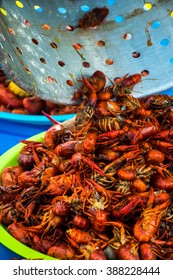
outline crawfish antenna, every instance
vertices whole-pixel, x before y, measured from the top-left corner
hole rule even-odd
[[[44,111],[42,111],[42,114],[48,118],[53,124],[58,124],[63,125],[61,123],[52,118],[49,114]]]
[[[89,90],[93,91],[94,89],[90,82],[84,77],[82,77],[82,80],[85,85]]]

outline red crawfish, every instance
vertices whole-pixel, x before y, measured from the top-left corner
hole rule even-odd
[[[11,223],[7,228],[7,231],[16,239],[26,245],[30,245],[30,241],[29,232],[26,230],[25,229],[21,224],[17,222],[15,222]]]
[[[115,116],[115,117],[120,115],[121,113],[122,115],[122,111],[121,109],[119,104],[118,106],[118,103],[112,100],[109,100],[105,101],[98,101],[97,104],[94,115],[99,119],[101,117],[111,117]],[[97,97],[99,94],[100,93],[97,93]]]
[[[97,159],[105,162],[110,162],[114,160],[120,156],[120,153],[115,151],[112,151],[112,149],[105,148],[101,148],[96,152],[98,152]]]
[[[43,111],[42,110],[43,115],[45,115],[53,124],[46,132],[44,138],[45,145],[50,149],[54,149],[59,142],[61,143],[63,140],[68,138],[69,139],[71,134],[70,127],[72,128],[73,124],[63,123],[63,124],[53,119],[50,115]]]
[[[109,102],[111,98],[115,98],[116,97],[118,92],[118,88],[116,84],[112,84],[114,85],[108,86],[106,87],[97,93],[98,100],[101,101],[106,101],[105,104],[108,101]],[[118,111],[119,107],[119,106],[116,102],[117,107],[116,107]]]
[[[137,158],[140,153],[141,153],[140,149],[138,149],[125,153],[121,156],[110,163],[108,165],[104,167],[103,171],[107,174],[112,175],[116,173],[117,171],[121,166],[123,164],[129,160]]]
[[[64,158],[70,158],[75,152],[79,152],[81,149],[82,144],[82,140],[72,140],[65,142],[57,145],[54,150],[54,151],[58,156],[62,156]]]
[[[106,227],[106,226],[107,221],[110,214],[109,208],[108,211],[110,200],[109,193],[101,186],[93,181],[88,179],[86,181],[88,185],[88,189],[86,191],[86,196],[84,200],[83,207],[83,211],[86,215],[90,217],[90,221],[94,230],[100,232],[102,232]],[[103,192],[103,196],[102,194],[101,192]]]
[[[167,142],[168,141],[173,138],[173,130],[172,128],[170,129],[162,130],[156,133],[152,138],[157,139],[162,139],[163,142],[164,138]]]
[[[92,154],[94,152],[97,139],[98,131],[96,128],[92,127],[88,130],[87,134],[86,138],[85,136],[82,142],[82,152],[86,154]]]
[[[39,163],[39,156],[37,150],[38,147],[44,147],[44,144],[40,142],[25,140],[21,140],[20,142],[24,144],[26,144],[25,145],[20,152],[18,156],[18,161],[20,165],[21,166],[25,169],[29,169],[35,166],[33,165]]]
[[[113,217],[115,217],[117,219],[124,219],[125,216],[130,214],[134,213],[135,208],[140,204],[142,200],[141,199],[140,197],[135,197],[134,199],[129,202],[127,199],[127,202],[123,200],[122,202],[117,203],[115,207],[113,207],[112,213]]]
[[[106,255],[103,250],[99,249],[97,249],[91,253],[89,259],[90,260],[106,260],[106,258],[107,260]]]
[[[48,234],[52,231],[56,230],[63,222],[64,221],[64,217],[62,216],[58,216],[53,213],[52,209],[49,209],[43,213],[42,219],[40,223],[36,225],[25,227],[25,229],[26,231],[38,234],[41,234],[42,237],[47,235]],[[48,208],[50,208],[49,206]]]
[[[101,71],[97,70],[89,77],[87,79],[83,77],[82,80],[83,83],[81,87],[75,93],[73,97],[73,100],[76,100],[81,98],[84,99],[88,98],[89,90],[95,90],[97,93],[97,95],[99,91],[103,89],[106,83],[106,78],[105,74]],[[88,80],[88,84],[87,82]]]
[[[90,225],[91,225],[90,222],[89,218],[86,216],[77,214],[77,215],[74,216],[73,221],[73,225],[78,228],[80,229],[84,229],[85,230],[89,229]]]
[[[83,101],[80,105],[78,109],[77,114],[75,120],[75,127],[78,132],[81,131],[85,130],[85,126],[89,124],[94,114],[96,104],[97,100],[97,97],[95,89],[91,85],[87,80],[87,79],[83,77],[83,80],[84,82],[90,90],[89,94],[89,98]]]
[[[147,243],[142,243],[139,245],[139,249],[140,257],[142,260],[156,260],[155,245],[149,242],[148,243],[146,242]]]
[[[98,173],[102,176],[105,176],[105,174],[97,164],[88,157],[84,155],[81,153],[74,153],[71,159],[71,163],[74,168],[81,168],[81,166],[88,165],[91,169],[92,170]]]
[[[88,78],[87,79],[87,80],[89,83],[88,85],[84,80],[85,83],[84,83],[87,88],[88,86],[88,89],[91,89],[93,88],[97,93],[97,97],[98,96],[98,92],[103,89],[106,84],[106,78],[105,74],[101,71],[98,70],[96,71]],[[90,84],[93,87],[91,88],[89,86],[89,85]]]
[[[122,105],[120,106],[125,106],[125,111],[128,112],[135,110],[136,110],[136,109],[141,107],[141,105],[138,99],[133,96],[129,94],[120,94],[122,95],[118,96],[118,102]]]
[[[71,228],[66,231],[66,235],[68,239],[72,245],[73,246],[78,246],[78,244],[85,244],[89,243],[92,239],[92,235],[91,237],[90,233],[84,231],[76,228],[74,227],[72,228]]]
[[[139,260],[140,258],[139,259],[138,248],[138,243],[133,242],[129,240],[124,243],[126,244],[121,245],[118,249],[117,254],[119,259],[122,260]]]
[[[104,231],[106,229],[107,225],[108,218],[110,214],[111,213],[105,210],[99,209],[97,209],[93,207],[93,209],[89,209],[88,212],[89,217],[90,215],[90,220],[93,228],[95,231],[100,233]]]
[[[85,13],[83,17],[79,19],[79,25],[77,27],[83,28],[84,30],[90,27],[93,28],[94,28],[100,25],[109,13],[109,9],[105,6],[101,8],[95,7],[92,11]]]
[[[155,233],[156,233],[160,223],[161,219],[168,207],[170,203],[170,200],[168,200],[164,202],[153,207],[150,205],[146,208],[144,210],[141,214],[140,218],[137,221],[134,226],[133,231],[134,236],[138,241],[143,242],[147,242],[151,240]]]
[[[161,171],[160,173],[159,169],[158,167],[158,172],[152,175],[151,180],[151,182],[155,188],[162,190],[169,190],[173,189],[173,177],[172,173],[168,170],[167,169],[161,170]]]
[[[73,248],[68,244],[64,242],[60,242],[56,245],[51,246],[48,250],[47,255],[63,260],[69,260],[74,259],[75,252]]]
[[[159,124],[158,120],[153,116],[149,116],[147,120],[137,120],[134,126],[127,128],[127,132],[125,135],[125,137],[129,140],[131,144],[137,144],[138,142],[149,138],[156,134],[159,130],[160,125]]]
[[[88,95],[84,97],[84,100],[80,105],[78,109],[75,121],[75,127],[78,131],[82,130],[80,131],[86,130],[85,127],[85,126],[89,124],[94,114],[96,106],[97,98],[97,92],[105,86],[106,80],[105,76],[102,71],[97,71],[93,73],[93,74],[90,78],[86,79],[85,77],[82,77],[83,85],[87,89],[86,94]]]
[[[151,138],[150,142],[151,144],[159,149],[164,149],[170,151],[173,149],[173,143],[166,141],[156,140],[152,140]]]
[[[129,234],[125,228],[125,226],[119,221],[108,221],[106,225],[112,227],[112,232],[113,236],[110,240],[110,237],[107,241],[110,246],[117,251],[119,247],[120,247],[126,243],[127,239],[127,237]]]
[[[17,185],[18,181],[18,177],[22,174],[23,170],[23,168],[19,165],[15,166],[9,167],[4,168],[1,174],[1,182],[3,186],[4,187],[5,187],[9,188],[10,186]]]
[[[64,172],[63,174],[52,176],[49,181],[49,185],[40,192],[44,195],[55,196],[55,195],[59,196],[60,195],[67,194],[71,193],[74,188],[81,185],[81,180],[80,176],[77,172],[68,175]]]
[[[28,114],[35,115],[40,115],[43,107],[44,107],[44,102],[41,98],[34,96],[30,96],[23,98],[23,105],[24,109],[26,109],[28,113]]]
[[[67,158],[71,157],[75,152],[81,152],[85,154],[88,154],[93,152],[94,151],[98,133],[98,131],[96,128],[92,127],[90,127],[87,132],[87,135],[86,135],[82,137],[83,139],[74,140],[70,140],[61,144],[59,144],[55,147],[54,151],[57,155]]]
[[[17,221],[18,215],[19,214],[17,210],[18,209],[14,209],[16,208],[11,205],[13,204],[7,203],[3,205],[1,205],[0,212],[0,221],[4,223],[7,226],[11,224],[12,223]]]
[[[85,179],[85,180],[87,184],[87,193],[85,196],[84,205],[83,203],[83,208],[84,210],[87,205],[87,208],[91,209],[91,213],[90,210],[89,213],[86,210],[86,214],[92,213],[93,214],[95,215],[96,214],[95,210],[99,210],[100,209],[104,210],[105,209],[109,209],[110,203],[111,202],[110,195],[109,191],[105,189],[105,188],[94,181],[95,180],[89,179]],[[87,204],[87,203],[89,203],[88,207]]]
[[[123,87],[132,87],[138,83],[141,82],[142,78],[142,75],[137,73],[138,74],[129,75],[128,77],[128,74],[123,77],[120,81],[120,85]]]
[[[4,204],[10,201],[11,201],[15,200],[17,193],[18,195],[21,191],[22,187],[21,187],[17,185],[11,185],[13,186],[3,187],[5,186],[0,186],[0,201],[4,203]]]
[[[129,164],[131,165],[126,164],[117,171],[117,174],[120,179],[128,181],[131,181],[135,179],[137,174],[137,166],[136,168],[135,164]]]
[[[136,193],[142,193],[146,191],[147,190],[147,186],[146,184],[143,180],[139,178],[134,178],[136,179],[132,180],[130,187],[132,193],[138,192]]]
[[[97,138],[99,144],[100,140],[101,141],[113,139],[116,140],[114,139],[118,138],[125,133],[125,131],[121,129],[114,129],[110,131],[108,131],[104,133],[99,134]],[[104,144],[108,142],[103,142]]]
[[[105,117],[109,116],[110,117],[112,115],[110,111],[108,110],[107,101],[99,101],[98,100],[97,105],[95,109],[95,113],[94,114],[97,118],[105,116]],[[98,97],[98,94],[97,95]]]
[[[164,161],[165,157],[165,155],[160,151],[155,149],[151,149],[145,154],[145,158],[147,162],[147,163],[152,164],[157,164],[155,165],[162,163]]]
[[[29,186],[36,185],[40,182],[43,182],[47,179],[45,178],[44,177],[44,172],[50,171],[49,172],[50,174],[48,175],[52,176],[55,175],[56,171],[56,166],[54,169],[54,165],[49,169],[51,163],[47,162],[47,160],[46,158],[36,166],[30,170],[25,171],[21,173],[18,177],[18,183],[21,187],[25,185],[25,186]]]
[[[81,244],[78,249],[78,251],[82,254],[77,254],[76,257],[77,259],[94,260],[105,260],[107,259],[103,249],[106,245],[106,242],[105,242],[100,239],[101,240],[93,240],[87,244]]]
[[[52,212],[58,216],[63,217],[67,217],[65,216],[69,215],[70,211],[70,205],[67,201],[62,199],[63,200],[58,201],[57,203],[53,205],[52,210]]]
[[[165,94],[155,94],[151,96],[150,96],[145,100],[144,104],[144,108],[147,109],[152,109],[156,110],[168,108],[173,105],[173,97]]]

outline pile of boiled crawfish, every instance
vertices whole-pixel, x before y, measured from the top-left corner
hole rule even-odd
[[[5,112],[14,114],[33,115],[42,115],[42,111],[44,111],[50,115],[55,115],[76,114],[78,105],[60,105],[55,103],[48,100],[44,100],[37,96],[36,96],[26,93],[28,95],[18,95],[13,92],[9,87],[9,85],[11,82],[3,72],[4,71],[0,70],[0,112]]]
[[[75,120],[69,124],[56,122],[50,115],[44,113],[54,124],[45,132],[43,141],[22,140],[23,145],[18,156],[18,165],[4,168],[1,175],[0,198],[0,219],[2,224],[6,225],[8,232],[18,240],[28,246],[47,255],[60,259],[99,260],[113,259],[130,260],[146,260],[173,259],[173,213],[172,209],[173,185],[173,111],[172,107],[173,97],[166,95],[158,94],[137,99],[131,93],[135,84],[142,81],[141,74],[127,75],[121,78],[116,78],[111,85],[106,86],[106,76],[100,71],[96,71],[88,78],[82,77],[81,86],[75,94],[74,99],[82,99]]]

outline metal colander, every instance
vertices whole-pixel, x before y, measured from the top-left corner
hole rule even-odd
[[[115,77],[130,74],[139,73],[143,75],[142,82],[135,86],[133,90],[133,96],[138,97],[145,96],[173,87],[173,1],[165,0],[148,0],[150,1],[138,0],[133,1],[109,0],[96,1],[84,0],[69,1],[53,0],[49,1],[41,0],[23,0],[19,1],[11,0],[6,1],[2,0],[0,4],[0,63],[3,70],[11,80],[25,90],[34,94],[46,100],[50,100],[57,103],[70,104],[75,103],[72,99],[74,93],[81,85],[80,80],[82,76],[91,76],[95,70],[103,71],[107,77],[108,82],[113,82]],[[98,25],[93,27],[83,28],[79,27],[79,20],[87,13],[92,11],[96,7],[101,8],[106,7],[109,9],[109,13],[103,21]]]

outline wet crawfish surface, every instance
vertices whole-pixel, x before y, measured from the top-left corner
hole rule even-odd
[[[7,227],[7,231],[18,240],[28,246],[47,255],[62,259],[101,260],[111,259],[132,260],[138,260],[173,259],[173,224],[172,201],[173,179],[172,165],[173,153],[173,111],[172,106],[173,100],[172,96],[157,94],[151,96],[137,99],[131,95],[131,91],[136,83],[141,82],[142,78],[140,74],[127,75],[114,81],[111,85],[106,86],[106,76],[100,71],[95,71],[91,77],[82,77],[81,86],[74,95],[74,99],[82,99],[75,120],[68,125],[54,121],[48,114],[44,113],[54,124],[46,131],[43,142],[26,140],[18,156],[18,165],[5,168],[1,175],[0,198],[0,221]]]

